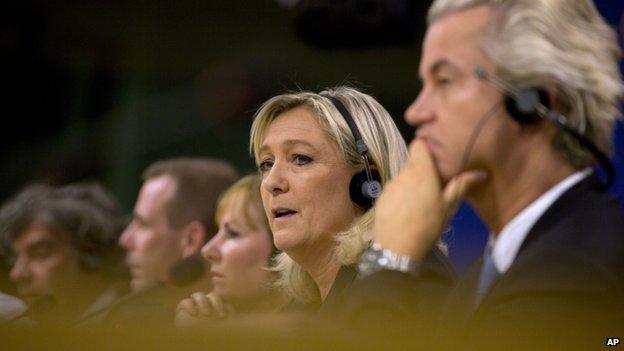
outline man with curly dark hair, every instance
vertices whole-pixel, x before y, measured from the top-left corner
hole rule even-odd
[[[2,241],[11,259],[10,279],[16,284],[18,294],[30,307],[30,319],[42,322],[47,320],[72,322],[91,310],[98,309],[113,301],[119,293],[110,287],[116,274],[115,267],[121,256],[115,244],[124,224],[115,199],[99,184],[73,184],[60,187],[53,187],[45,185],[32,185],[23,190],[5,204],[0,211],[0,230]],[[47,301],[48,308],[36,308],[43,301]]]

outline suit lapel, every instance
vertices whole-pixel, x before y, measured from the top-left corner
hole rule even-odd
[[[534,243],[538,241],[541,236],[549,232],[552,226],[556,224],[563,218],[570,213],[571,209],[578,208],[578,202],[582,200],[582,195],[588,191],[595,190],[599,187],[599,182],[594,173],[575,185],[564,193],[548,208],[531,229],[520,248],[516,260]]]
[[[481,303],[475,311],[475,317],[480,310],[487,309],[490,305],[495,304],[498,298],[506,295],[509,290],[514,290],[518,288],[513,286],[516,281],[515,276],[526,274],[527,269],[531,270],[538,263],[531,253],[531,248],[540,245],[540,240],[553,231],[553,226],[557,225],[565,216],[570,214],[571,209],[578,207],[578,202],[582,200],[582,195],[591,189],[597,189],[599,182],[595,175],[592,174],[565,192],[549,207],[530,230],[520,248],[514,261],[506,273],[501,275],[498,279],[491,287],[489,292],[483,299]],[[475,279],[478,279],[478,271]],[[471,296],[474,297],[474,291]]]

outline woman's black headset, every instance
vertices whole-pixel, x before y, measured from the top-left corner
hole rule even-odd
[[[376,198],[381,194],[382,187],[380,177],[378,170],[372,169],[370,161],[368,157],[368,148],[362,138],[359,130],[352,116],[341,101],[335,97],[327,95],[322,95],[330,100],[345,120],[354,137],[356,148],[363,160],[364,166],[364,170],[354,174],[350,181],[349,190],[351,200],[358,206],[367,210],[373,206]]]

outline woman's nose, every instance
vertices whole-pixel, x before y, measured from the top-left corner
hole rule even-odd
[[[278,194],[287,192],[289,188],[288,181],[286,175],[286,170],[281,165],[276,162],[271,168],[265,172],[262,182],[262,186],[265,190],[273,195],[278,195]]]
[[[215,236],[202,247],[201,252],[202,257],[206,260],[210,262],[214,262],[218,261],[220,257],[219,251],[221,232],[220,230]]]

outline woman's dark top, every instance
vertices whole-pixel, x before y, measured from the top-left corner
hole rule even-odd
[[[439,249],[434,248],[421,263],[419,274],[415,276],[395,271],[381,271],[359,280],[355,266],[345,266],[341,268],[333,285],[323,304],[319,309],[322,320],[348,327],[350,329],[371,336],[377,335],[405,337],[413,340],[415,333],[424,337],[432,334],[432,329],[437,323],[442,305],[453,284],[455,276],[451,263]]]

